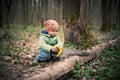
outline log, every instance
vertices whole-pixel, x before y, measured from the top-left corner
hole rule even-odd
[[[94,56],[83,57],[77,56],[71,56],[68,58],[67,58],[63,61],[61,61],[49,67],[44,68],[44,72],[42,72],[39,74],[33,75],[29,77],[24,79],[25,80],[55,80],[59,78],[65,74],[75,69],[74,68],[74,67],[77,61],[79,61],[83,63],[84,63],[92,59],[98,54],[107,48],[108,48],[118,41],[120,38],[120,37],[117,38],[113,40],[110,40],[110,41],[99,44],[94,46],[89,49],[88,49],[85,51],[83,52],[88,52],[94,55]]]

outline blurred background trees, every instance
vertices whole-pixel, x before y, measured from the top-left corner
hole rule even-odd
[[[15,26],[16,28],[18,25],[22,25],[24,29],[25,28],[29,25],[33,25],[35,27],[39,26],[43,26],[43,22],[48,19],[53,19],[57,20],[60,25],[64,27],[65,39],[66,42],[70,42],[78,44],[82,42],[83,41],[89,41],[92,36],[91,32],[90,31],[91,28],[96,29],[98,29],[102,31],[110,31],[114,29],[116,30],[120,30],[120,7],[120,1],[118,0],[74,0],[76,1],[72,0],[0,0],[0,11],[1,9],[0,16],[0,28],[5,27],[7,28]]]

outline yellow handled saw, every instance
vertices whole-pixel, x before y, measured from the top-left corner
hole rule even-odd
[[[52,55],[52,56],[59,57],[62,55],[63,49],[63,48],[57,45],[55,46],[58,48],[58,52],[56,52],[53,54]]]
[[[64,58],[64,57],[75,56],[73,55],[82,56],[93,56],[93,54],[89,52],[83,51],[76,51],[67,49],[67,51],[65,48],[63,52],[63,47],[61,47],[57,45],[55,46],[58,48],[58,52],[53,53],[52,56],[56,57],[60,57],[60,56]],[[66,52],[67,52],[67,53],[66,54]],[[63,54],[63,55],[62,56],[62,54]]]

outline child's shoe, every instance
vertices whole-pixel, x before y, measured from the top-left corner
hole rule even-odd
[[[39,63],[40,62],[34,61],[32,65],[35,66],[37,66]]]

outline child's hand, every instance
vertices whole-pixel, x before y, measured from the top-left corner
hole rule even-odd
[[[55,46],[53,46],[52,49],[52,51],[57,52],[60,50]]]

